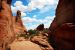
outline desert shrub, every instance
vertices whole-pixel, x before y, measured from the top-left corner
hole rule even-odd
[[[48,33],[48,29],[44,29],[43,31],[44,33]]]
[[[39,31],[35,30],[28,30],[29,36],[30,37],[37,36],[35,35],[39,34]]]
[[[25,34],[20,34],[19,37],[25,37]]]
[[[35,34],[37,34],[37,31],[35,30],[28,30],[28,32],[30,35]]]

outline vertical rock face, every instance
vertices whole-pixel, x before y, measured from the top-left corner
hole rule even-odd
[[[57,43],[58,49],[59,50],[75,50],[75,42],[74,44],[75,40],[75,5],[74,7],[75,3],[75,0],[59,0],[59,1],[56,11],[56,16],[49,29],[50,29],[51,32],[49,33],[50,37],[54,39],[54,42],[56,43],[55,46]]]
[[[10,6],[11,4],[11,0],[0,0],[0,46],[0,50],[3,50],[1,48],[3,48],[5,50],[5,49],[9,42],[10,44],[14,39],[14,31],[13,27],[12,14]]]
[[[21,13],[18,9],[17,14],[14,18],[13,16],[14,28],[16,34],[21,34],[26,33],[26,29],[23,24],[21,18]]]
[[[51,26],[51,27],[55,27],[55,28],[60,26],[61,24],[66,23],[75,23],[75,16],[74,18],[75,14],[74,15],[75,11],[75,7],[74,4],[75,6],[75,1],[73,0],[65,0],[67,1],[63,0],[59,0],[59,1],[56,11],[56,16]],[[56,24],[57,24],[57,25],[56,26]]]

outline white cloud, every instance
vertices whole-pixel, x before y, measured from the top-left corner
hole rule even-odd
[[[27,30],[33,29],[33,30],[39,25],[34,25],[30,26],[27,26]]]
[[[21,12],[25,12],[26,11],[28,7],[22,4],[24,3],[20,1],[16,1],[14,4],[15,7],[19,9],[17,10],[23,11]]]
[[[26,13],[22,12],[21,13],[22,18],[24,16],[26,16]]]
[[[11,9],[13,13],[16,13],[18,9],[16,7],[12,6],[11,5]]]
[[[30,11],[34,10],[38,8],[38,9],[42,9],[45,5],[45,1],[43,0],[31,0],[31,1],[28,5],[28,7]]]
[[[12,12],[15,13],[17,12],[18,8],[16,7],[11,6]],[[26,16],[26,13],[25,13],[21,11],[21,16]]]
[[[39,9],[41,13],[43,13],[49,11],[51,9],[56,8],[56,6],[58,2],[58,0],[30,0],[30,1],[27,6],[24,5],[22,1],[16,1],[14,4],[14,6],[11,6],[13,14],[14,12],[15,14],[17,10],[19,10],[24,13],[25,12],[29,12],[34,10]]]
[[[47,20],[53,20],[55,16],[48,16],[44,18]]]
[[[37,16],[38,15],[34,15],[33,18],[36,18]]]
[[[23,17],[25,18],[22,18],[23,22],[28,23],[37,22],[41,22],[41,20],[39,19],[27,17]]]
[[[42,10],[42,8],[44,12],[44,9],[43,8],[47,7],[46,6],[48,7],[49,5],[49,7],[54,6],[56,6],[58,2],[58,0],[31,0],[31,1],[28,5],[29,10],[31,11],[36,9],[37,8],[41,10]]]
[[[54,5],[58,3],[57,1],[59,0],[44,0],[47,1],[47,4],[52,5]]]
[[[26,13],[25,13],[27,10],[27,6],[23,5],[24,4],[20,1],[16,1],[14,4],[14,6],[11,6],[11,9],[13,13],[16,13],[18,9],[19,10],[21,11],[21,16],[26,16]]]
[[[29,23],[27,22],[33,22],[31,18],[29,17],[25,17],[21,19],[23,20],[23,22],[27,23],[25,22]]]
[[[17,10],[20,10],[22,15],[21,16],[28,16],[26,15],[26,12],[29,12],[38,9],[40,10],[40,15],[42,13],[48,12],[49,10],[54,9],[55,9],[58,2],[58,0],[30,0],[30,2],[28,3],[28,5],[24,5],[22,1],[17,1],[14,3],[14,6],[12,5],[11,8],[13,13],[16,13],[17,12]],[[47,27],[48,28],[50,25],[53,19],[54,19],[54,16],[52,17],[51,16],[48,16],[43,19],[38,19],[36,18],[37,17],[37,15],[34,15],[32,18],[31,17],[25,17],[21,19],[23,20],[23,22],[26,26],[27,27],[27,29],[33,29],[36,28],[39,24],[44,23],[45,27]],[[35,25],[33,24],[35,22],[35,23],[38,23],[36,24]],[[27,23],[28,25],[26,25]],[[32,23],[32,24],[29,24]],[[30,25],[30,26],[29,26]]]
[[[22,5],[22,2],[20,1],[16,1],[14,4],[14,6],[18,6]]]
[[[55,16],[48,16],[43,19],[40,19],[27,17],[22,18],[23,22],[25,25],[28,24],[30,25],[27,25],[27,29],[35,29],[39,24],[43,23],[45,26],[45,28],[48,28],[53,20]],[[33,22],[36,23],[38,23],[34,25]],[[31,25],[31,23],[32,23],[32,24]]]
[[[37,22],[42,22],[42,20],[40,19],[32,18],[28,17],[25,17],[21,20],[24,20],[22,21],[26,23]]]
[[[49,22],[50,19],[52,21],[54,18],[54,16],[50,17],[52,16],[48,16],[43,19],[39,19],[32,17],[34,18],[28,17],[26,17],[22,18],[23,22],[27,23],[25,22],[29,23],[34,22],[42,23]]]

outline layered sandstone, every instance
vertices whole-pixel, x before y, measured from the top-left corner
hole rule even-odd
[[[11,0],[0,0],[0,50],[5,50],[6,49],[8,44],[12,42],[14,39],[14,35],[13,22],[12,18],[11,5],[10,7],[11,3]]]
[[[56,16],[51,25],[49,29],[51,29],[48,31],[52,31],[48,34],[51,36],[49,37],[53,39],[52,44],[53,42],[52,46],[55,48],[59,48],[56,50],[75,50],[75,42],[74,44],[75,40],[75,5],[74,7],[75,3],[75,0],[59,0],[59,1],[56,11]],[[56,45],[56,46],[55,47],[55,45]]]
[[[36,35],[30,38],[31,41],[37,44],[41,47],[42,50],[54,50],[52,46],[49,44],[48,39],[48,34],[43,32],[44,31],[42,31],[37,34],[39,35]]]
[[[14,29],[16,34],[25,34],[27,30],[26,29],[24,25],[23,24],[21,17],[21,13],[18,9],[17,14],[17,15],[13,17]]]

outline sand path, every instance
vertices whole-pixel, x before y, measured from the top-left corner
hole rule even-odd
[[[24,41],[26,40],[22,41],[14,41],[10,46],[11,50],[41,50],[40,46],[36,44],[29,41]]]

